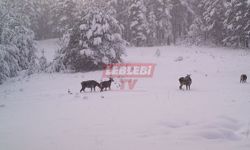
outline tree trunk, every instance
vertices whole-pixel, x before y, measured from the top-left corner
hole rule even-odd
[[[170,44],[170,37],[168,35],[167,42],[168,47]]]
[[[249,48],[249,39],[246,39],[245,45],[246,43],[246,48]]]

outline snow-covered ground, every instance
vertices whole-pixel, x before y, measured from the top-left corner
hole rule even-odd
[[[153,63],[157,65],[153,78],[147,79],[140,79],[134,90],[130,91],[117,91],[117,84],[113,84],[112,91],[79,93],[81,81],[91,79],[102,80],[102,71],[86,73],[64,74],[38,74],[23,78],[19,77],[11,79],[0,86],[0,150],[168,150],[250,150],[250,83],[240,84],[239,79],[242,73],[250,75],[250,52],[243,50],[231,50],[220,48],[174,47],[155,47],[153,48],[129,48],[124,58],[125,62],[148,63]],[[193,83],[191,87],[191,91],[179,90],[178,78],[187,74],[192,74]],[[57,47],[49,41],[38,44],[52,55],[51,47]],[[160,49],[160,56],[156,57],[155,52]],[[68,94],[68,88],[73,94]],[[48,56],[50,60],[53,58]]]

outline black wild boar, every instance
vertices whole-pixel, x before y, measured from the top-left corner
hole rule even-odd
[[[190,76],[192,75],[186,75],[188,76],[179,78],[179,80],[180,84],[179,89],[182,89],[182,86],[185,85],[186,85],[186,90],[190,90],[190,87],[192,83],[192,80]]]
[[[81,88],[80,92],[84,91],[85,93],[85,88],[91,88],[91,93],[94,88],[94,92],[97,85],[101,90],[101,87],[99,83],[97,81],[93,80],[88,80],[90,81],[85,81],[81,82],[82,90]]]
[[[108,87],[110,91],[111,89],[111,83],[115,81],[111,78],[110,77],[108,81],[104,81],[100,83],[101,90],[102,92],[104,88],[106,91]]]
[[[240,78],[240,83],[246,83],[247,81],[247,75],[246,74],[242,74]]]

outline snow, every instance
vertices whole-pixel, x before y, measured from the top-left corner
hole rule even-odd
[[[93,41],[93,45],[95,45],[96,46],[101,44],[102,42],[102,38],[100,37],[95,37]]]
[[[87,33],[87,38],[90,39],[93,35],[93,31],[92,30],[88,30]]]
[[[81,25],[80,26],[80,30],[86,30],[87,28],[88,27],[84,24],[83,24]]]
[[[94,79],[98,81],[102,81],[102,71],[98,71],[86,73],[64,74],[37,74],[27,77],[20,76],[9,80],[0,86],[0,149],[7,150],[67,150],[71,149],[78,150],[94,150],[98,149],[107,150],[126,150],[130,149],[147,150],[167,150],[198,150],[202,149],[215,150],[249,150],[250,146],[250,83],[240,84],[239,80],[240,74],[244,73],[250,75],[250,52],[243,50],[233,50],[220,48],[176,47],[168,47],[134,48],[129,48],[123,59],[127,62],[142,63],[156,63],[156,70],[152,79],[139,79],[134,90],[118,91],[118,78],[115,82],[112,86],[112,91],[102,92],[93,92],[79,93],[81,81],[85,80]],[[178,78],[187,74],[192,74],[193,83],[191,87],[191,91],[179,90]],[[52,52],[52,40],[38,42],[45,50],[49,59]],[[155,57],[156,49],[161,52],[160,57]],[[180,57],[183,61],[176,61]],[[68,94],[69,89],[73,94]]]
[[[90,57],[94,55],[94,52],[92,50],[88,49],[84,49],[80,51],[80,54],[83,55],[90,56]]]
[[[130,27],[131,28],[132,28],[138,24],[139,23],[136,19],[135,21],[132,21]]]

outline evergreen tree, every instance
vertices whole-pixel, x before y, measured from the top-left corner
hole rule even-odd
[[[77,20],[78,15],[79,16],[78,12],[79,13],[76,2],[71,0],[58,0],[57,4],[54,6],[53,11],[52,11],[54,15],[53,14],[53,18],[55,25],[56,31],[62,35],[64,33],[68,30],[72,28],[74,28],[73,27]]]
[[[31,29],[34,31],[36,40],[39,40],[56,37],[55,35],[56,35],[53,24],[54,23],[52,19],[53,18],[53,14],[52,12],[54,5],[58,4],[57,3],[57,0],[31,0],[31,12],[30,14],[29,12],[32,25],[31,23]]]
[[[172,6],[169,0],[157,0],[152,3],[152,5],[153,5],[156,18],[157,26],[156,34],[157,36],[158,45],[165,44],[166,44],[170,45],[170,41],[171,43],[173,37],[172,32],[173,27],[172,26],[171,21],[172,15],[171,17],[170,11],[172,8]]]
[[[244,28],[245,32],[246,33],[244,33],[246,38],[245,43],[245,47],[248,48],[250,47],[249,43],[250,45],[249,41],[250,43],[250,19],[247,19],[245,23],[246,23]],[[247,6],[247,12],[245,16],[246,18],[250,18],[250,1]]]
[[[200,0],[197,0],[193,2],[193,4],[194,18],[189,28],[188,33],[188,37],[187,41],[191,44],[197,45],[204,44],[204,42],[206,39],[205,21],[204,16],[203,18],[203,13],[205,10],[205,8],[201,6],[204,6],[203,2],[200,2]]]
[[[190,21],[190,17],[192,14],[189,8],[188,7],[189,3],[185,2],[187,1],[177,0],[170,0],[172,7],[171,12],[170,10],[171,17],[172,29],[173,39],[173,43],[176,44],[178,38],[181,38],[187,35],[188,29],[190,25],[189,23]]]
[[[153,46],[157,44],[157,23],[155,13],[153,9],[151,8],[147,9],[149,10],[147,16],[148,23],[148,27],[149,31],[147,37],[147,43],[149,46]]]
[[[29,28],[30,23],[28,18],[23,11],[23,7],[26,5],[26,1],[16,0],[4,0],[0,2],[0,16],[1,20],[0,25],[0,76],[0,82],[6,79],[6,78],[16,76],[19,71],[28,69],[30,63],[36,59],[35,52],[33,37],[34,37],[33,32]]]
[[[112,12],[113,12],[110,8],[104,7],[103,8],[104,4],[95,5],[87,6],[88,8],[83,12],[79,21],[69,33],[69,37],[67,46],[60,50],[54,66],[57,72],[64,68],[78,72],[79,71],[87,71],[99,69],[103,69],[102,68],[104,64],[115,63],[121,62],[121,55],[123,54],[125,47],[125,42],[121,36],[121,28],[117,20],[113,17]]]
[[[249,18],[250,18],[248,1],[246,0],[233,0],[227,5],[226,18],[224,24],[227,31],[227,33],[225,37],[224,38],[224,43],[228,45],[231,45],[239,47],[248,47],[248,43],[250,30],[250,23]]]
[[[115,13],[116,18],[122,26],[122,36],[125,40],[130,41],[129,38],[130,40],[130,32],[129,15],[129,8],[131,1],[132,0],[115,0],[113,1],[111,0],[111,5],[114,9],[116,13],[116,15]]]
[[[222,0],[204,0],[200,3],[199,7],[202,7],[203,11],[204,10],[203,14],[205,30],[206,34],[205,35],[205,40],[209,39],[210,40],[214,43],[218,45],[220,45],[222,42],[224,34],[224,27],[223,22],[225,18],[225,2]]]
[[[131,5],[130,3],[129,14],[130,34],[130,39],[129,39],[131,43],[132,43],[136,46],[142,46],[146,44],[147,35],[148,29],[148,25],[145,14],[146,12],[146,8],[143,0],[132,0]]]
[[[190,26],[188,34],[190,39],[197,44],[199,43],[203,43],[203,42],[207,43],[211,42],[217,45],[221,45],[223,40],[223,38],[225,35],[225,29],[223,23],[223,22],[225,18],[225,13],[226,9],[224,0],[203,0],[199,1],[193,2],[198,6],[195,12],[196,15],[192,25]]]
[[[204,25],[201,18],[198,17],[194,19],[193,23],[190,27],[188,33],[188,39],[187,39],[189,43],[190,44],[199,45],[204,42],[204,36],[205,30]]]

